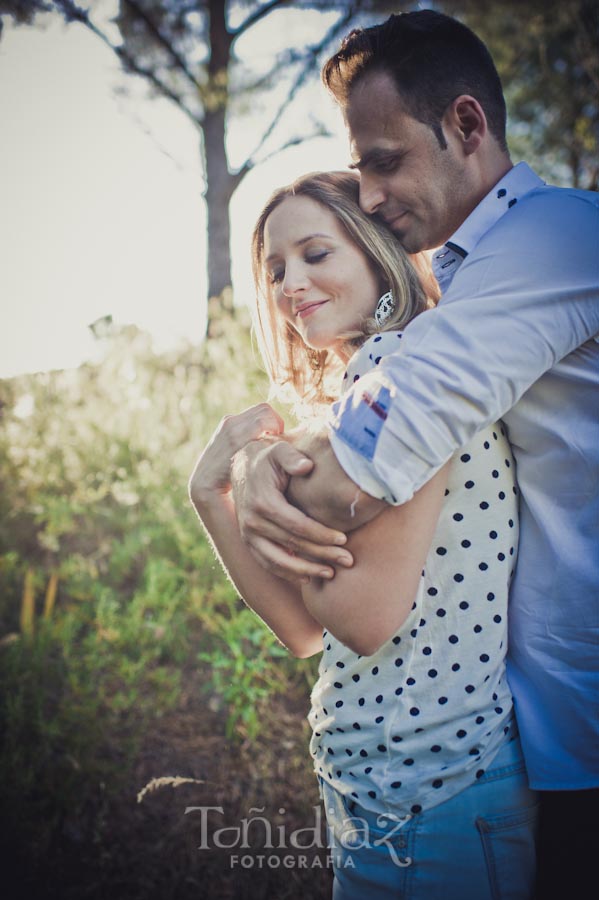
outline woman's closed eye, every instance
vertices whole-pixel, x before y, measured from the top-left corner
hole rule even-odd
[[[327,250],[321,250],[319,251],[312,251],[306,254],[305,259],[306,262],[311,265],[317,264],[323,261],[329,255],[331,251]]]
[[[331,251],[327,248],[322,250],[307,252],[304,257],[304,262],[309,265],[316,265],[325,260],[330,255]],[[267,274],[271,284],[277,284],[282,282],[285,277],[285,268],[274,268]]]

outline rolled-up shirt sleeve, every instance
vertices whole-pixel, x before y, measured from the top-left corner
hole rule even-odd
[[[406,327],[399,350],[383,359],[377,369],[366,375],[334,406],[330,421],[330,443],[344,471],[366,492],[396,505],[407,501],[444,463],[480,429],[502,417],[539,378],[571,352],[599,334],[599,208],[597,194],[564,189],[544,188],[533,191],[486,233],[458,271],[448,291],[436,309],[422,313]]]

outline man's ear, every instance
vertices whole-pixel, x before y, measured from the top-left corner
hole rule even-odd
[[[469,95],[460,95],[448,107],[443,118],[443,129],[457,137],[461,144],[465,155],[470,155],[477,151],[489,131],[485,114],[479,102],[473,97]]]

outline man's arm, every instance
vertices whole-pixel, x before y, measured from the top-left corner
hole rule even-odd
[[[405,330],[399,352],[383,358],[377,369],[366,375],[340,401],[332,424],[331,445],[346,473],[367,492],[395,504],[406,503],[458,448],[466,444],[478,430],[504,416],[536,380],[571,352],[599,333],[599,199],[590,193],[543,190],[523,199],[482,240],[462,265],[440,306],[414,319]]]
[[[531,385],[562,358],[599,333],[599,200],[590,193],[544,190],[524,198],[481,241],[472,255],[466,259],[440,306],[417,317],[405,329],[399,352],[383,358],[377,369],[361,378],[339,403],[330,436],[332,448],[346,475],[344,505],[350,504],[358,484],[367,494],[392,504],[404,503],[443,466],[455,450],[467,443],[477,431],[504,415]],[[284,546],[299,534],[317,545],[320,541],[313,523],[304,518],[294,531],[288,524],[298,511],[287,505],[280,493],[288,488],[289,476],[306,474],[313,468],[307,462],[304,469],[285,469],[285,488],[279,488],[275,503],[271,476],[265,467],[252,467],[251,490],[245,494],[240,525],[244,539],[264,566],[270,564],[276,541]],[[277,573],[285,578],[303,570],[304,562],[297,558],[292,571],[277,558]],[[295,481],[291,492],[301,506],[310,507],[295,490]],[[325,481],[341,490],[332,474]],[[313,557],[323,559],[317,546],[312,548]],[[265,489],[271,491],[268,504],[264,504]],[[319,483],[315,477],[311,486],[315,490]]]

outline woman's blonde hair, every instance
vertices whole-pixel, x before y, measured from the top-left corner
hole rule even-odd
[[[273,298],[273,287],[264,263],[264,233],[268,216],[288,197],[307,196],[332,212],[345,229],[350,239],[365,255],[379,281],[381,293],[391,290],[396,303],[393,315],[379,328],[373,316],[363,322],[361,330],[347,336],[348,342],[357,347],[372,333],[385,330],[399,330],[438,299],[438,290],[424,254],[408,256],[392,233],[381,223],[365,214],[359,207],[359,177],[357,173],[340,171],[310,173],[275,191],[265,206],[254,228],[252,240],[252,264],[257,300],[256,311],[258,339],[270,379],[284,394],[294,394],[296,399],[310,403],[324,403],[334,399],[329,385],[338,375],[340,367],[337,357],[326,350],[315,350],[307,346],[293,326],[278,313]]]

